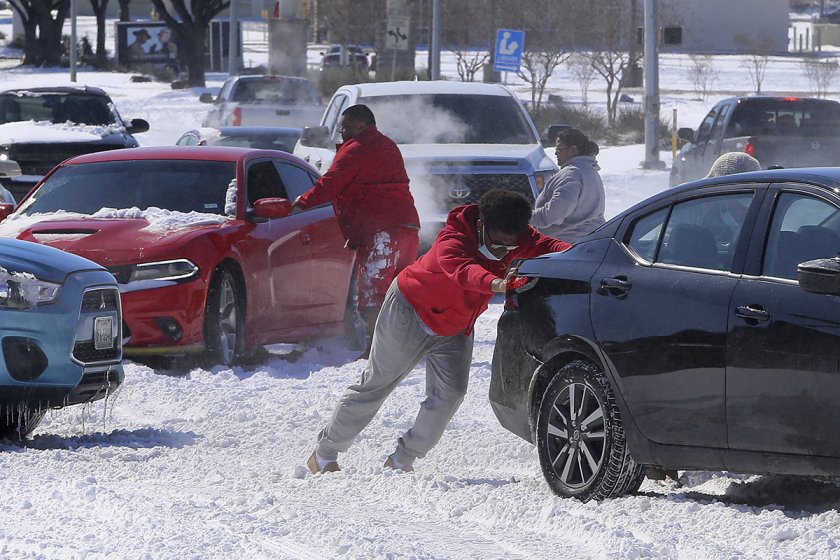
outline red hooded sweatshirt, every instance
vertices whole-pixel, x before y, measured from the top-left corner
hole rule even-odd
[[[511,261],[516,258],[529,258],[552,252],[564,251],[570,247],[569,243],[543,235],[530,225],[517,239],[518,248],[507,253],[502,259],[495,261],[487,258],[479,252],[479,243],[477,225],[479,210],[477,204],[456,207],[449,213],[446,224],[427,253],[400,273],[397,278],[398,287],[424,324],[439,336],[451,336],[463,331],[469,335],[478,316],[486,310],[493,295],[490,286],[492,279],[503,278]]]
[[[419,219],[409,187],[409,181],[400,151],[392,140],[378,131],[375,126],[371,126],[356,137],[338,145],[335,159],[328,170],[311,189],[302,195],[297,202],[298,207],[305,209],[328,202],[334,203],[346,237],[356,246],[364,239],[387,227],[403,225],[419,226]]]

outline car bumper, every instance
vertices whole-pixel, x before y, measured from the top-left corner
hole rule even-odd
[[[124,353],[129,356],[149,354],[192,353],[203,349],[203,328],[206,291],[206,284],[201,278],[186,283],[174,283],[156,288],[132,290],[124,284],[120,286],[122,296],[124,324],[123,331]]]
[[[55,302],[26,310],[3,310],[0,333],[0,405],[24,405],[34,407],[58,407],[102,398],[117,388],[123,381],[124,376],[121,361],[119,297],[111,275],[104,271],[91,270],[69,274],[62,286],[60,296]],[[105,346],[94,342],[97,321],[105,321],[111,330],[110,342]]]

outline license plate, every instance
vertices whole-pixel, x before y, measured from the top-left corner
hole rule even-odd
[[[108,316],[109,317],[96,317],[94,324],[94,344],[96,350],[101,350],[112,349],[114,344],[113,329],[112,317]]]

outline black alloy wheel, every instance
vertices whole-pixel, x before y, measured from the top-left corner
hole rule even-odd
[[[537,416],[536,443],[544,476],[554,492],[561,496],[578,498],[584,500],[615,497],[637,490],[643,478],[642,467],[633,461],[627,449],[619,411],[608,380],[596,366],[589,362],[580,360],[565,365],[550,381],[543,396]]]

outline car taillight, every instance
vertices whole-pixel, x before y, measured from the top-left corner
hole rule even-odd
[[[752,139],[748,140],[744,148],[744,152],[751,156],[755,157],[755,145]]]
[[[516,276],[507,282],[507,290],[505,296],[505,300],[504,309],[510,311],[518,310],[518,304],[515,298],[516,295],[532,288],[536,283],[539,278],[524,276]]]
[[[237,107],[232,111],[233,115],[233,118],[231,124],[233,126],[240,126],[242,121],[242,113],[241,108]]]

